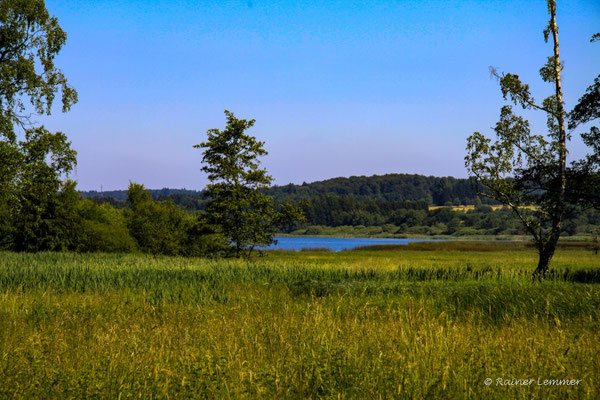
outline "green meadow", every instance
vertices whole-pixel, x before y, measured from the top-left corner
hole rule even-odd
[[[117,399],[140,398],[378,398],[600,399],[600,256],[583,246],[565,245],[557,251],[548,280],[533,283],[530,276],[538,260],[535,251],[521,243],[417,243],[402,247],[381,247],[335,253],[326,251],[274,252],[248,260],[220,260],[126,254],[22,253],[0,252],[0,398],[96,398]]]

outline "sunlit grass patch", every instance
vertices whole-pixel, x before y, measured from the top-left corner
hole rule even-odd
[[[402,251],[276,252],[250,260],[219,260],[133,255],[22,254],[2,253],[0,259],[0,398],[129,398],[133,397],[206,398],[513,398],[598,398],[600,290],[595,280],[600,266],[600,258],[587,250],[561,249],[555,257],[554,272],[546,282],[532,284],[530,275],[537,259],[534,250],[502,244],[494,250],[410,248]],[[484,386],[485,378],[579,378],[582,384],[572,387],[512,387]]]

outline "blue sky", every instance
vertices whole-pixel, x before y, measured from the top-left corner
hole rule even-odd
[[[256,118],[256,125],[248,132],[266,142],[269,153],[262,162],[278,184],[309,182],[339,176],[403,173],[464,177],[465,139],[474,131],[490,134],[503,103],[497,83],[489,77],[488,66],[515,73],[530,84],[537,99],[550,94],[551,87],[540,81],[537,72],[552,49],[543,40],[542,31],[548,19],[545,1],[265,1],[130,1],[46,0],[47,7],[68,34],[68,42],[56,61],[79,93],[79,101],[69,113],[61,114],[57,106],[52,117],[40,119],[49,129],[65,131],[78,153],[78,167],[75,176],[81,190],[125,189],[130,179],[155,189],[164,187],[200,189],[208,182],[200,170],[201,151],[191,147],[205,139],[207,129],[225,127],[224,109],[229,109],[241,118]],[[600,30],[600,3],[595,1],[558,0],[561,53],[565,66],[563,78],[567,105],[572,107],[600,70],[600,43],[589,43],[590,36]],[[570,153],[574,157],[583,154],[584,147],[575,140]],[[535,128],[544,129],[544,117],[530,116]]]

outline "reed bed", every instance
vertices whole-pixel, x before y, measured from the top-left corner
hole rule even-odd
[[[600,397],[600,318],[599,257],[583,249],[561,249],[556,257],[553,272],[544,283],[532,283],[530,273],[535,263],[535,252],[520,245],[501,245],[494,250],[459,247],[452,249],[388,249],[335,252],[316,251],[276,252],[248,261],[124,255],[49,253],[28,254],[0,253],[0,398],[486,398],[547,399]],[[545,379],[580,379],[576,385],[543,385]],[[535,380],[530,385],[509,384],[526,379]]]

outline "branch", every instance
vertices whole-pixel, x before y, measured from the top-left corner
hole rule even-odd
[[[496,197],[482,192],[477,188],[477,194],[496,201],[500,201],[511,208],[515,213],[527,230],[533,235],[536,242],[541,243],[540,234],[539,236],[534,227],[527,220],[520,211],[517,206],[515,206],[507,195],[494,188],[488,187],[498,195]]]
[[[542,162],[538,157],[531,154],[530,153],[529,151],[523,148],[520,144],[516,143],[514,143],[515,147],[516,147],[525,154],[529,157],[533,159],[539,163],[543,163]]]
[[[512,209],[521,221],[526,228],[533,235],[536,242],[541,243],[541,231],[539,235],[530,223],[523,215],[518,208],[518,207],[513,204],[510,200],[506,194],[502,194],[506,201],[505,205],[506,204]]]
[[[510,94],[512,101],[516,104],[521,103],[522,108],[526,108],[523,103],[524,103],[530,107],[546,112],[558,118],[558,116],[552,111],[542,106],[536,104],[532,101],[530,99],[531,96],[529,92],[528,85],[522,84],[517,75],[511,74],[506,75],[504,74],[501,76],[494,67],[490,66],[489,68],[491,76],[495,77],[500,83],[502,89],[503,95],[506,100],[506,94]],[[517,90],[508,86],[503,84],[502,79],[513,77],[517,80],[518,87],[524,90],[525,94],[521,93]]]
[[[552,111],[542,106],[540,106],[534,103],[529,100],[525,100],[524,98],[524,100],[529,106],[542,111],[546,111],[545,112],[550,114],[557,118],[559,116]]]

